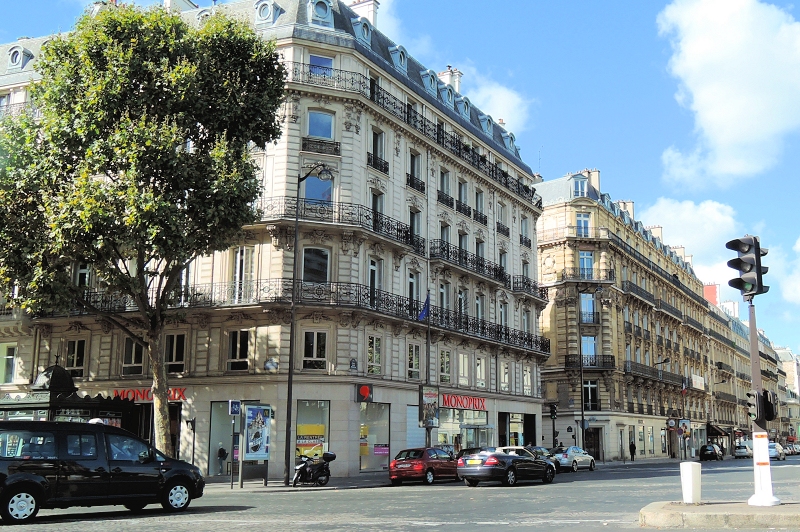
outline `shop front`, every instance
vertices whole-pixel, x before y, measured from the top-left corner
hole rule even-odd
[[[125,428],[147,441],[154,443],[153,395],[151,387],[139,387],[135,388],[122,388],[112,389],[111,398],[134,401],[133,417],[129,426]],[[187,399],[187,387],[175,387],[169,389],[169,408],[171,441],[176,456],[181,456],[180,451],[181,440],[180,440],[182,405]]]
[[[485,398],[461,395],[442,393],[440,399],[438,432],[436,441],[439,446],[452,445],[455,454],[463,448],[469,448],[494,445],[494,426],[489,424],[489,417]]]

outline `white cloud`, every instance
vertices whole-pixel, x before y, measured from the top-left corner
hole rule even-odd
[[[694,113],[697,144],[687,152],[673,146],[663,151],[664,178],[677,184],[697,186],[707,182],[722,186],[731,182],[768,169],[780,159],[784,137],[800,129],[800,107],[796,104],[800,96],[800,26],[790,14],[778,7],[753,0],[675,0],[660,13],[657,20],[660,35],[670,37],[673,53],[669,63],[669,71],[679,82],[676,101]]]
[[[423,63],[425,59],[429,58],[435,48],[431,38],[427,35],[412,36],[406,31],[402,20],[397,14],[395,0],[381,0],[377,14],[377,29],[396,43],[402,45],[412,57]]]
[[[531,107],[536,101],[527,98],[517,91],[481,73],[471,65],[458,68],[464,72],[461,92],[467,96],[471,102],[483,112],[491,116],[495,122],[501,119],[505,122],[505,129],[517,135],[528,128]]]

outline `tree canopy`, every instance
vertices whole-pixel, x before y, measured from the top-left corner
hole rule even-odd
[[[159,409],[166,418],[166,376],[159,341],[168,309],[169,296],[186,265],[194,258],[230,247],[241,233],[242,227],[255,221],[260,182],[249,150],[281,136],[277,113],[283,98],[285,73],[272,44],[260,38],[246,23],[217,14],[194,26],[162,8],[141,9],[131,6],[109,7],[92,16],[83,16],[72,33],[56,36],[46,44],[36,66],[42,78],[29,89],[36,113],[23,113],[0,122],[0,205],[4,206],[5,223],[0,224],[0,288],[10,301],[35,313],[50,313],[77,307],[102,316],[147,346],[153,378],[156,407],[156,442],[162,449],[170,452],[168,424],[159,425]],[[70,271],[75,263],[91,264],[103,292],[127,295],[136,303],[137,312],[117,313],[98,307],[84,289],[74,284]]]

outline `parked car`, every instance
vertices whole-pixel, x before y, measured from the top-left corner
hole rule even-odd
[[[782,445],[784,452],[786,456],[791,456],[795,454],[793,447],[794,446],[792,446],[788,444],[784,444],[786,445]]]
[[[193,499],[203,496],[205,481],[199,468],[183,461],[167,457],[136,436],[122,429],[101,424],[33,421],[0,421],[0,515],[6,523],[23,523],[32,520],[41,508],[65,508],[75,506],[122,505],[135,512],[152,503],[160,503],[168,511],[184,511]]]
[[[541,480],[545,483],[552,482],[556,474],[555,466],[549,459],[539,456],[520,446],[499,447],[495,452],[481,451],[475,454],[465,455],[459,458],[457,465],[458,474],[464,479],[466,484],[471,487],[477,486],[480,481],[500,481],[507,486],[515,486],[519,480]]]
[[[794,443],[792,444],[790,444],[794,450],[795,452],[795,454],[800,454],[800,444]]]
[[[718,445],[714,444],[707,444],[700,447],[698,455],[700,461],[712,460],[716,461],[723,460],[724,456],[722,450]]]
[[[456,473],[456,460],[446,451],[436,448],[416,448],[401,450],[389,464],[389,474],[392,485],[400,485],[403,481],[412,480],[420,480],[429,485],[437,479],[457,480]]]
[[[768,448],[769,455],[770,459],[786,460],[786,455],[784,450],[782,446],[778,443],[774,442],[770,442]]]
[[[555,456],[550,450],[545,447],[541,446],[530,446],[526,448],[534,454],[541,456],[548,459],[553,463],[556,470],[556,473],[560,473],[560,463]]]
[[[560,468],[569,470],[576,473],[580,468],[585,468],[591,471],[595,470],[595,461],[593,457],[580,447],[574,446],[568,447],[558,447],[551,449],[553,455],[559,463]]]
[[[753,458],[753,453],[752,448],[744,444],[737,444],[734,450],[734,456],[736,459],[743,458]]]

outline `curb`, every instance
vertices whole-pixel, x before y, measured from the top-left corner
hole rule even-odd
[[[795,529],[800,528],[800,503],[785,503],[779,506],[767,507],[750,506],[744,502],[708,502],[695,505],[688,505],[678,502],[661,502],[650,503],[639,512],[639,527],[654,528],[710,528],[714,529],[725,528],[762,528],[767,529],[782,528]]]

